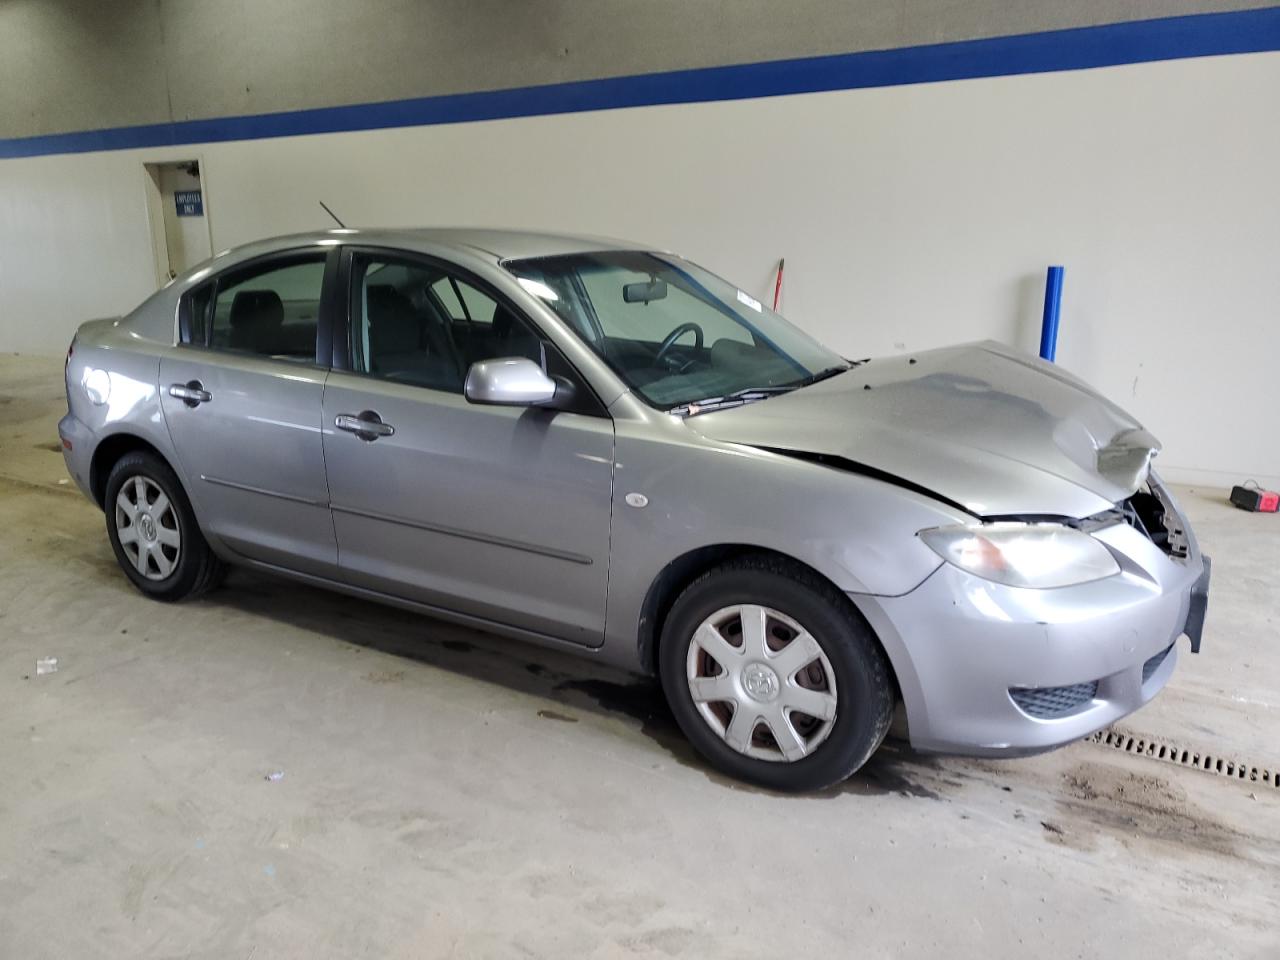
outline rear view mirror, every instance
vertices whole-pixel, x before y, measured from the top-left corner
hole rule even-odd
[[[623,285],[623,298],[625,302],[630,303],[642,302],[647,304],[652,301],[662,299],[667,296],[667,282],[656,278],[646,282],[638,282]]]
[[[558,390],[564,390],[533,361],[522,357],[512,357],[482,361],[472,364],[468,371],[464,386],[464,396],[470,403],[515,406],[545,406],[555,401]]]

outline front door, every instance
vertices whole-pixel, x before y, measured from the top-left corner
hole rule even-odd
[[[332,371],[324,391],[324,450],[341,573],[348,582],[452,611],[592,646],[602,643],[607,588],[614,435],[612,421],[583,393],[582,412],[472,405],[461,395],[465,371],[474,360],[517,354],[539,359],[550,348],[527,322],[495,297],[436,263],[369,252],[355,252],[350,267],[351,372]]]
[[[189,493],[205,530],[242,556],[323,576],[336,574],[336,545],[329,510],[321,434],[322,395],[328,366],[317,362],[317,342],[327,254],[323,251],[274,256],[220,275],[188,293],[180,306],[182,343],[160,361],[160,386],[164,415],[187,480]]]

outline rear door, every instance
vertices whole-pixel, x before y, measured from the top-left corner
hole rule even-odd
[[[466,370],[475,360],[506,356],[544,357],[553,375],[577,376],[549,343],[495,291],[439,262],[383,251],[353,251],[343,286],[350,291],[348,370],[334,369],[324,391],[324,449],[342,577],[348,582],[459,613],[593,646],[602,643],[607,589],[614,438],[612,421],[582,382],[575,411],[472,405],[461,393]]]
[[[249,558],[332,578],[336,571],[336,544],[329,512],[321,433],[322,394],[331,354],[330,309],[325,294],[336,282],[337,251],[313,248],[262,257],[223,273],[189,292],[180,305],[181,344],[160,362],[160,383],[163,411],[203,528],[234,551]]]

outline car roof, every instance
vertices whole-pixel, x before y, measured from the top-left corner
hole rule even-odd
[[[491,228],[344,228],[289,235],[256,241],[225,251],[236,259],[264,254],[294,246],[338,240],[344,243],[360,243],[406,249],[438,250],[443,247],[487,255],[497,261],[608,250],[640,250],[652,248],[632,242],[603,237]]]

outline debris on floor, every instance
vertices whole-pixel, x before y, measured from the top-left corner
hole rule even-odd
[[[48,657],[46,658],[41,658],[36,661],[36,672],[37,676],[54,673],[58,670],[58,661],[56,657]]]
[[[282,780],[284,776],[284,770],[277,770],[269,773],[265,775],[264,779],[271,782],[276,782]]]

